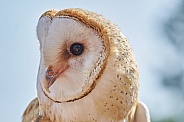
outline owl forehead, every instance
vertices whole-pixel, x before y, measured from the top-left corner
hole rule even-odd
[[[85,45],[87,45],[92,41],[94,44],[96,39],[97,40],[98,37],[96,33],[92,29],[85,26],[84,24],[77,21],[73,19],[67,18],[57,17],[53,19],[52,22],[48,28],[48,32],[47,36],[44,41],[46,41],[45,43],[49,44],[50,45],[51,43],[55,43],[55,45],[62,45],[62,44],[66,45],[70,45],[74,43],[81,43]]]
[[[86,37],[91,35],[90,33],[93,31],[89,28],[85,27],[86,26],[81,23],[75,20],[67,18],[57,17],[54,19],[53,18],[53,22],[50,30],[54,33],[57,32],[58,36],[60,35],[65,37],[66,38],[72,38],[74,40],[78,38],[88,38]]]

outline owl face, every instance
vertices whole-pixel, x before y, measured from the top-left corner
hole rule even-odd
[[[92,29],[86,26],[82,23],[78,21],[73,18],[60,16],[56,16],[52,18],[49,16],[42,16],[39,21],[37,28],[37,32],[38,38],[40,42],[40,49],[41,57],[37,83],[38,89],[44,93],[47,97],[53,101],[58,102],[64,102],[73,101],[85,97],[88,93],[92,91],[95,85],[94,80],[97,76],[97,75],[91,78],[91,75],[93,71],[97,66],[100,60],[99,58],[102,52],[103,48],[102,42],[98,34]]]

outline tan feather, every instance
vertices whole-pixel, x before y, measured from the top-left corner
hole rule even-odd
[[[47,118],[43,118],[39,116],[39,102],[37,98],[33,99],[35,100],[32,100],[24,112],[22,118],[22,122],[49,122],[51,121]]]
[[[24,112],[22,118],[22,122],[32,122],[39,114],[39,103],[37,98],[33,99],[35,100],[32,100]]]

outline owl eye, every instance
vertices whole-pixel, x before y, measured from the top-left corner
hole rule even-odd
[[[83,45],[78,43],[75,43],[71,45],[70,48],[70,53],[71,53],[76,56],[78,56],[82,54],[84,50],[84,49]]]

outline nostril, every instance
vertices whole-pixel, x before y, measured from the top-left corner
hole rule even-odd
[[[49,66],[46,72],[46,76],[49,77],[53,77],[56,73],[52,70],[51,66]]]
[[[54,78],[52,77],[56,76],[57,72],[54,72],[53,68],[51,67],[53,66],[49,66],[46,72],[46,76],[49,80],[49,78]]]
[[[48,76],[53,76],[54,74],[55,73],[51,70],[48,70],[47,73]]]

